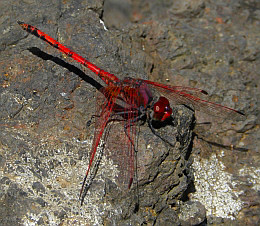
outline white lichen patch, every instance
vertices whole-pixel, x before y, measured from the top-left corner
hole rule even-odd
[[[20,157],[20,163],[17,164],[15,159],[10,159],[6,162],[6,166],[11,169],[8,174],[0,171],[1,176],[6,176],[19,186],[26,193],[29,200],[33,200],[42,199],[46,204],[43,206],[33,201],[34,208],[28,210],[22,220],[24,225],[37,225],[39,221],[48,222],[49,225],[69,224],[88,225],[101,225],[104,212],[120,211],[112,208],[110,204],[105,201],[105,185],[104,178],[108,178],[115,182],[115,178],[118,173],[117,167],[113,163],[113,161],[103,156],[100,163],[98,171],[93,183],[94,187],[89,190],[85,198],[83,206],[80,205],[79,194],[86,171],[88,166],[89,158],[88,154],[91,148],[92,140],[79,142],[75,139],[71,139],[59,143],[58,145],[52,144],[46,140],[42,140],[42,145],[36,147],[32,143],[28,144],[29,150]],[[78,153],[79,148],[87,151],[81,160],[79,160]],[[23,140],[23,131],[22,134],[17,134],[16,139]],[[57,213],[65,212],[65,217],[61,218]],[[45,174],[40,169],[48,170]],[[7,184],[4,190],[9,189]],[[35,183],[40,184],[38,188]],[[114,212],[115,215],[119,214]]]
[[[239,197],[240,192],[235,190],[236,184],[232,179],[231,181],[232,175],[225,171],[225,165],[220,161],[220,157],[213,153],[210,159],[203,159],[198,156],[195,157],[192,166],[194,173],[195,181],[194,181],[196,192],[191,194],[190,199],[196,201],[194,200],[201,202],[205,207],[207,212],[207,216],[211,216],[225,218],[235,219],[235,217],[241,209],[243,204]],[[219,155],[223,156],[224,152]]]
[[[247,178],[247,182],[250,184],[252,184],[252,189],[257,190],[255,191],[259,191],[260,189],[260,168],[250,167],[245,167],[239,170],[239,175],[242,176],[246,176]]]
[[[51,189],[46,191],[42,198],[48,203],[49,207],[52,211],[49,211],[43,207],[43,210],[36,215],[32,213],[28,213],[24,220],[25,225],[34,220],[34,224],[42,215],[48,216],[48,220],[51,225],[56,225],[60,220],[53,213],[54,210],[58,211],[65,209],[62,207],[68,207],[72,211],[66,212],[67,216],[64,221],[72,222],[81,225],[81,224],[98,225],[102,224],[102,215],[106,209],[111,209],[110,203],[105,203],[104,196],[104,183],[102,179],[102,175],[108,175],[107,171],[116,173],[116,168],[111,160],[108,160],[104,155],[102,158],[99,169],[96,176],[95,181],[101,181],[100,186],[95,186],[95,190],[90,190],[85,198],[83,206],[80,206],[79,193],[88,164],[88,158],[84,158],[76,163],[72,168],[65,159],[69,156],[64,154],[64,149],[59,150],[60,155],[56,153],[52,160],[54,159],[60,162],[60,166],[56,167],[50,172],[48,177],[43,179],[41,182],[45,187],[51,187]],[[31,181],[37,180],[37,178],[31,179],[28,180],[28,176],[32,176],[28,170],[25,175],[20,175],[24,178],[19,181]],[[58,191],[60,196],[52,192],[52,190]],[[36,198],[39,194],[35,193],[32,195]],[[29,182],[28,187],[29,188],[33,185]],[[48,164],[48,160],[46,158],[46,164]],[[115,175],[111,175],[112,180]]]

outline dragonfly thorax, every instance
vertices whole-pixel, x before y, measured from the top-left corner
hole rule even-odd
[[[125,78],[119,85],[121,88],[121,96],[125,101],[127,103],[133,107],[135,108],[139,108],[142,106],[143,108],[147,108],[149,106],[153,99],[153,97],[152,93],[149,88],[147,84],[140,80],[131,78]]]

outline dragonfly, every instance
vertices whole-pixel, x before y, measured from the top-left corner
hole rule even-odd
[[[121,152],[127,155],[129,167],[129,178],[128,187],[130,190],[134,175],[134,153],[137,151],[135,146],[136,140],[136,125],[139,120],[147,121],[149,126],[153,133],[167,143],[171,144],[156,132],[153,126],[153,122],[162,123],[168,121],[172,116],[173,110],[170,104],[177,105],[183,105],[191,107],[194,111],[201,111],[214,116],[231,119],[238,118],[240,119],[244,117],[243,113],[228,107],[202,99],[208,94],[205,90],[191,87],[177,86],[166,85],[148,80],[127,77],[121,80],[113,74],[105,71],[70,49],[60,43],[34,26],[25,23],[20,21],[17,21],[22,28],[29,33],[41,39],[81,64],[96,74],[106,85],[99,90],[102,94],[97,97],[96,112],[93,116],[95,119],[95,129],[94,136],[90,153],[89,162],[80,193],[81,206],[82,205],[92,180],[93,180],[95,173],[90,173],[92,167],[94,168],[99,162],[102,155],[96,156],[98,148],[101,144],[104,137],[110,136],[107,130],[109,125],[114,122],[122,122],[124,133],[128,144],[121,148]],[[97,160],[94,165],[95,155]]]

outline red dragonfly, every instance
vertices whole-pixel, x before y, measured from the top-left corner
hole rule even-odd
[[[128,77],[121,80],[114,75],[99,68],[98,67],[52,38],[35,27],[25,23],[18,21],[18,24],[25,30],[46,42],[80,63],[92,71],[108,85],[100,89],[103,95],[100,95],[97,100],[96,117],[94,138],[91,151],[89,163],[80,193],[81,203],[82,204],[95,173],[90,173],[94,160],[98,148],[101,144],[101,137],[108,136],[106,130],[109,123],[116,121],[122,121],[125,134],[128,140],[128,143],[123,150],[128,157],[130,171],[128,187],[130,187],[133,180],[134,170],[134,159],[136,132],[135,125],[138,120],[147,120],[149,126],[154,134],[158,136],[164,141],[170,143],[158,135],[155,131],[152,125],[152,121],[163,122],[171,117],[172,111],[169,100],[174,104],[179,104],[189,106],[195,109],[195,111],[199,110],[220,117],[233,118],[245,115],[236,110],[211,102],[202,99],[199,97],[208,93],[201,89],[178,86],[171,86],[158,83],[147,80],[131,78]],[[96,164],[101,160],[96,160]]]

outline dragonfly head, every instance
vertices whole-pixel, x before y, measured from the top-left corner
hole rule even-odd
[[[172,108],[170,106],[169,100],[166,98],[161,96],[158,101],[154,104],[153,109],[153,120],[160,121],[164,121],[171,116],[172,112]]]

